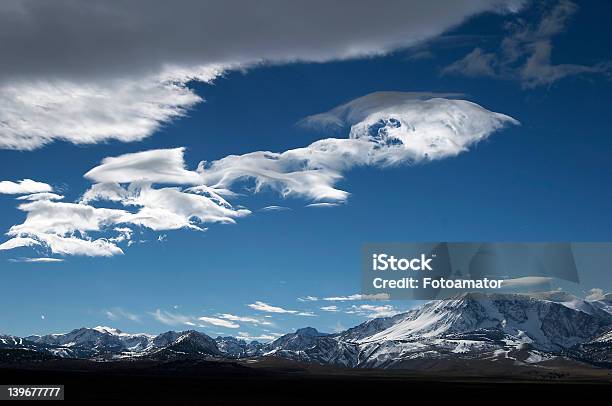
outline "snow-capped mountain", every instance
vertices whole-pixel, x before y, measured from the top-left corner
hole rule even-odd
[[[237,358],[235,359],[257,356],[261,355],[265,345],[257,341],[252,341],[248,343],[244,340],[229,336],[224,338],[220,336],[215,339],[218,349],[226,356],[230,358]]]
[[[262,348],[263,352],[262,355],[271,356],[275,356],[309,362],[314,362],[322,364],[330,364],[344,366],[353,366],[355,360],[358,354],[358,349],[356,345],[338,340],[336,336],[318,332],[315,328],[307,327],[298,330],[294,333],[287,334],[279,338]]]
[[[521,351],[521,358],[528,362],[536,362],[556,356],[570,356],[587,360],[593,359],[578,348],[585,343],[586,348],[603,347],[599,342],[608,338],[612,327],[612,315],[603,301],[585,301],[562,292],[555,292],[536,296],[512,294],[485,294],[477,293],[465,294],[451,300],[430,302],[417,309],[391,317],[372,320],[338,334],[311,336],[301,340],[302,346],[293,348],[293,335],[284,336],[272,343],[273,350],[267,354],[301,360],[355,367],[403,367],[409,360],[456,358],[489,359],[512,358]],[[604,356],[599,352],[598,360]]]
[[[138,357],[146,356],[148,358],[163,360],[172,359],[179,357],[188,356],[219,357],[221,358],[225,356],[219,349],[215,340],[205,334],[195,331],[186,331],[179,334],[177,338],[168,345],[161,347],[155,347],[139,354],[129,354]]]
[[[533,295],[468,293],[449,300],[430,302],[418,308],[392,317],[373,319],[340,333],[326,334],[309,327],[285,335],[270,343],[248,342],[232,337],[218,337],[214,339],[203,333],[195,331],[175,332],[171,331],[155,336],[144,334],[127,334],[109,327],[82,328],[67,333],[25,337],[0,336],[0,348],[23,348],[63,357],[86,358],[95,360],[132,359],[149,359],[166,360],[181,357],[198,357],[224,359],[236,359],[262,357],[281,357],[300,361],[348,367],[402,368],[417,360],[472,359],[495,361],[509,359],[516,362],[535,363],[557,357],[571,358],[606,366],[612,366],[612,308],[609,297],[596,301],[587,301],[563,292],[551,292]]]
[[[153,346],[153,340],[155,336],[144,334],[130,334],[124,333],[117,329],[102,326],[98,326],[93,328],[82,328],[73,330],[67,333],[56,334],[52,334],[41,336],[31,336],[24,338],[30,342],[39,345],[55,355],[84,358],[89,358],[109,353],[134,352],[140,352],[149,349]]]
[[[556,298],[540,298],[521,295],[499,294],[465,294],[453,300],[431,302],[412,312],[397,316],[391,321],[392,325],[352,341],[360,345],[359,366],[389,367],[410,359],[455,357],[470,358],[489,358],[508,357],[511,351],[519,349],[529,350],[536,354],[560,354],[609,330],[612,326],[612,315],[596,306],[576,298],[560,301]]]

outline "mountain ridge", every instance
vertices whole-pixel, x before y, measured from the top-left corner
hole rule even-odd
[[[0,348],[19,348],[66,358],[82,358],[98,361],[108,361],[124,359],[141,360],[168,360],[182,358],[240,359],[255,359],[263,357],[278,357],[297,361],[353,368],[402,368],[408,361],[454,359],[500,361],[505,360],[535,364],[561,358],[576,360],[610,368],[612,364],[612,309],[610,297],[605,297],[601,300],[589,301],[561,292],[548,292],[535,295],[467,293],[451,299],[429,302],[419,307],[391,317],[373,319],[341,332],[332,334],[322,333],[311,327],[305,327],[284,335],[269,343],[250,342],[230,336],[213,338],[204,333],[193,330],[179,332],[171,331],[157,335],[125,333],[111,327],[100,326],[75,329],[67,333],[24,337],[0,336]]]

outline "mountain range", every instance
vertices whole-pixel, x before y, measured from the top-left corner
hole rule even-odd
[[[158,335],[124,333],[109,327],[79,328],[67,333],[22,337],[0,335],[0,349],[17,349],[24,353],[49,357],[76,358],[97,361],[128,360],[155,360],[162,361],[189,358],[232,360],[246,359],[255,362],[259,359],[273,357],[303,362],[352,368],[370,368],[403,369],[438,361],[459,359],[534,365],[562,360],[585,362],[599,367],[612,368],[612,294],[593,301],[581,299],[564,292],[549,292],[529,295],[469,293],[448,300],[432,301],[410,311],[390,317],[373,319],[347,330],[332,334],[322,333],[311,327],[306,327],[280,337],[270,343],[248,342],[232,337],[211,337],[199,331],[171,331]]]

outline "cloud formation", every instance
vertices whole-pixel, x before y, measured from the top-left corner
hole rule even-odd
[[[283,335],[284,334],[278,333],[273,333],[257,335],[255,336],[250,334],[246,332],[239,332],[236,337],[236,338],[247,341],[270,341],[274,340]]]
[[[325,297],[307,296],[302,298],[298,298],[299,301],[332,301],[336,302],[355,301],[380,300],[389,300],[389,295],[386,293],[382,293],[378,294],[354,294],[346,296],[337,296]]]
[[[241,155],[232,155],[209,163],[205,162],[200,164],[199,170],[205,183],[217,189],[230,189],[237,183],[248,179],[255,182],[255,192],[267,187],[278,192],[284,197],[299,197],[318,202],[344,202],[348,196],[347,192],[334,187],[344,177],[343,173],[356,166],[385,166],[416,163],[455,156],[507,125],[519,123],[514,119],[506,115],[489,111],[474,103],[464,100],[448,99],[438,96],[450,96],[426,93],[376,92],[349,102],[328,112],[308,117],[302,121],[302,125],[349,130],[349,138],[328,138],[317,141],[306,147],[289,150],[281,153],[259,151]]]
[[[198,325],[194,321],[194,317],[184,315],[167,311],[164,311],[157,308],[155,312],[150,313],[153,318],[160,323],[172,326],[183,325],[191,326],[193,327]]]
[[[115,307],[115,308],[104,310],[104,314],[108,319],[112,321],[116,321],[124,319],[136,322],[140,322],[140,318],[138,315],[129,312],[119,307]]]
[[[268,0],[253,2],[184,0],[179,2],[151,1],[140,0],[124,2],[58,0],[50,4],[33,0],[8,0],[0,3],[0,53],[5,56],[0,69],[0,148],[34,149],[58,139],[78,144],[89,144],[109,140],[136,141],[148,136],[165,123],[181,116],[202,99],[187,86],[191,80],[210,82],[227,70],[242,69],[265,63],[319,62],[384,54],[396,49],[410,46],[436,36],[474,15],[485,12],[515,12],[522,6],[522,0],[448,0],[434,3],[423,0],[384,0],[373,7],[370,1],[343,0],[331,2],[320,0],[296,1]],[[372,24],[373,18],[384,24]]]
[[[16,182],[10,181],[0,181],[0,194],[31,194],[47,192],[52,192],[53,190],[51,186],[45,183],[39,182],[29,179],[24,179]]]
[[[35,258],[31,258],[23,257],[25,258],[9,259],[9,261],[14,262],[35,263],[52,263],[63,262],[64,260],[60,258],[40,257]]]
[[[240,328],[240,325],[231,321],[224,319],[213,317],[201,316],[203,317],[198,317],[198,320],[203,323],[215,326],[235,329],[236,328]]]
[[[231,321],[241,322],[245,323],[249,323],[255,325],[265,325],[269,326],[274,324],[270,321],[266,320],[261,320],[257,318],[245,316],[239,316],[227,313],[223,313],[218,315],[218,317]]]
[[[531,24],[523,20],[515,21],[508,25],[508,33],[501,42],[499,52],[488,52],[481,48],[477,47],[461,59],[453,63],[442,70],[442,74],[456,74],[471,77],[490,77],[520,81],[524,88],[534,88],[540,86],[549,85],[565,77],[581,74],[604,74],[609,75],[612,68],[612,63],[608,61],[592,65],[568,64],[552,64],[553,38],[565,30],[571,16],[578,11],[578,5],[568,0],[560,0],[552,7],[543,11],[540,20],[535,23]],[[536,3],[535,8],[543,5]]]
[[[364,304],[359,306],[355,305],[351,306],[349,310],[345,312],[349,314],[354,314],[372,319],[376,318],[393,316],[401,312],[391,305],[376,305]]]
[[[185,148],[153,150],[106,158],[84,176],[94,183],[76,203],[64,202],[59,195],[51,195],[48,185],[25,180],[20,183],[5,184],[8,191],[27,193],[37,191],[48,194],[22,196],[24,202],[17,207],[28,215],[23,223],[12,226],[6,235],[13,238],[0,246],[0,250],[37,245],[59,255],[111,256],[124,253],[121,244],[131,245],[134,228],[143,228],[155,231],[186,229],[205,231],[208,224],[228,224],[252,212],[228,202],[239,195],[244,197],[265,189],[275,191],[283,198],[291,197],[306,200],[309,206],[334,206],[347,201],[349,193],[336,187],[348,171],[357,166],[385,167],[395,165],[409,165],[452,157],[466,151],[498,130],[519,122],[506,115],[490,111],[470,101],[440,97],[455,95],[426,93],[378,92],[351,101],[327,112],[306,118],[301,124],[345,131],[348,137],[322,139],[305,147],[279,152],[257,151],[241,155],[231,155],[211,162],[203,161],[193,170],[186,167],[184,159]]]
[[[603,300],[606,298],[606,294],[604,293],[603,289],[597,288],[593,288],[588,291],[586,296],[585,299],[589,301],[594,301]]]
[[[62,140],[76,144],[92,144],[113,140],[125,142],[139,141],[155,132],[161,125],[184,115],[187,110],[203,100],[186,86],[191,79],[209,83],[221,74],[220,68],[212,66],[187,72],[170,70],[143,77],[108,79],[97,79],[92,82],[76,82],[65,79],[19,79],[0,83],[0,149],[33,150],[56,140]]]
[[[247,305],[253,309],[259,311],[271,313],[288,314],[295,314],[300,313],[296,310],[291,310],[285,309],[281,307],[273,306],[264,302],[260,301],[255,301],[257,302]]]

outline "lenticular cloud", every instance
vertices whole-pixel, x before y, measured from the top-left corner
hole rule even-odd
[[[325,113],[307,117],[301,124],[337,131],[345,131],[345,138],[324,138],[305,147],[279,152],[257,151],[241,155],[232,155],[210,162],[203,161],[193,170],[185,166],[183,148],[153,150],[107,158],[84,175],[94,183],[76,203],[61,202],[62,195],[46,199],[34,199],[17,207],[28,214],[24,223],[12,227],[7,234],[13,238],[0,245],[0,250],[28,247],[43,248],[60,255],[109,256],[124,253],[121,244],[130,245],[134,227],[140,227],[157,231],[183,229],[202,231],[211,223],[231,223],[251,213],[248,209],[233,206],[231,201],[239,193],[248,195],[266,189],[274,190],[282,198],[292,197],[304,200],[307,205],[333,206],[347,201],[349,193],[336,187],[351,168],[358,166],[375,166],[406,165],[456,156],[505,126],[518,123],[515,119],[503,114],[492,112],[472,102],[452,98],[460,95],[424,93],[378,92],[354,100]],[[122,208],[102,207],[108,204],[118,205]]]
[[[266,63],[322,62],[379,55],[418,44],[435,37],[475,15],[487,12],[506,13],[521,10],[522,0],[383,0],[376,8],[374,16],[371,3],[354,0],[270,0],[248,1],[214,0],[151,1],[55,0],[51,6],[46,1],[4,0],[0,5],[0,149],[33,150],[58,140],[79,144],[94,144],[108,141],[135,142],[150,136],[161,126],[181,116],[202,100],[188,85],[191,80],[209,83],[225,71],[248,69]],[[374,18],[384,24],[373,24]]]

